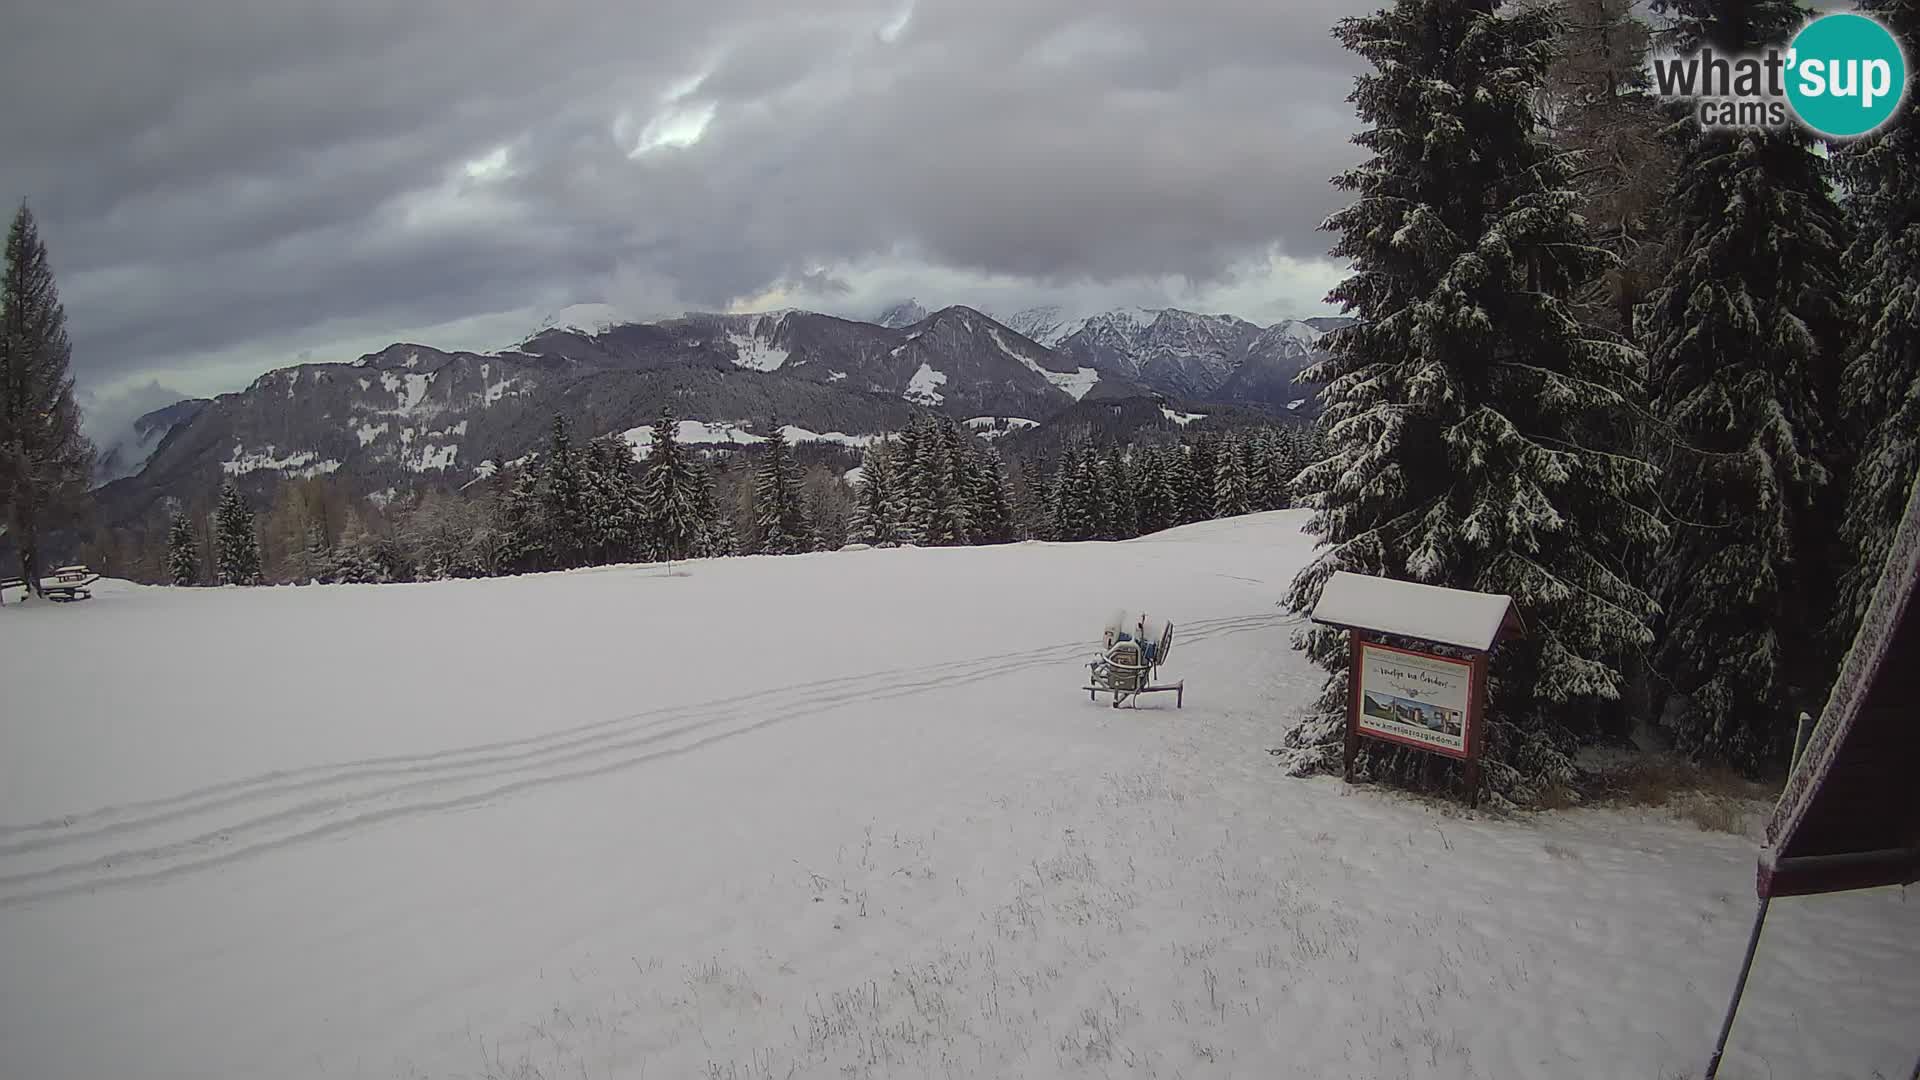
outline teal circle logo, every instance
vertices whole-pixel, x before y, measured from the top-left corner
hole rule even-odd
[[[1786,92],[1791,105],[1804,124],[1820,134],[1840,139],[1871,133],[1891,118],[1906,93],[1908,77],[1906,59],[1897,37],[1874,19],[1851,13],[1837,13],[1818,18],[1803,27],[1790,45]]]

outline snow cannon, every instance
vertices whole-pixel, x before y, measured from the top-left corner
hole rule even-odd
[[[1101,693],[1110,693],[1114,709],[1130,702],[1137,709],[1140,695],[1162,692],[1176,693],[1176,708],[1183,707],[1183,681],[1169,685],[1154,685],[1152,681],[1170,653],[1174,628],[1170,622],[1123,610],[1115,613],[1106,623],[1099,657],[1090,663],[1089,700],[1096,700]]]

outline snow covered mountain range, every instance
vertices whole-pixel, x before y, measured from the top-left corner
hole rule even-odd
[[[1294,382],[1301,371],[1318,359],[1317,343],[1325,331],[1344,320],[1287,320],[1266,327],[1229,315],[1206,315],[1175,309],[1122,309],[1071,317],[1056,306],[1025,310],[1007,318],[1008,326],[1101,374],[1125,379],[1189,400],[1299,409],[1311,407],[1311,392]]]
[[[359,495],[380,498],[418,486],[462,487],[541,444],[555,415],[564,415],[581,439],[648,425],[667,401],[680,418],[758,434],[774,419],[801,432],[839,433],[845,439],[900,428],[917,411],[935,410],[959,419],[1016,418],[1024,425],[1041,424],[1084,403],[1163,396],[1187,404],[1220,403],[1310,413],[1310,392],[1292,379],[1318,355],[1314,343],[1325,326],[1289,321],[1266,328],[1229,316],[1130,310],[1067,319],[1054,309],[1033,309],[1001,321],[968,306],[929,312],[909,300],[866,322],[797,310],[750,314],[693,314],[652,323],[623,323],[606,319],[547,326],[511,348],[489,353],[445,352],[420,344],[397,344],[349,363],[305,364],[268,372],[243,391],[181,403],[144,415],[105,457],[100,499],[110,525],[145,519],[169,496],[200,498],[229,478],[260,495],[283,479],[335,474]]]

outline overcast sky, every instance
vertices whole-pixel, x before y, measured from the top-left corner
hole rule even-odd
[[[179,0],[65,0],[16,6],[0,39],[0,196],[27,199],[40,219],[66,304],[79,382],[99,413],[240,388],[263,371],[304,360],[346,360],[399,339],[458,349],[507,346],[567,304],[604,304],[636,318],[696,309],[803,307],[862,317],[904,297],[1007,311],[1034,305],[1175,304],[1267,321],[1317,313],[1337,273],[1317,224],[1340,203],[1326,180],[1357,157],[1347,96],[1357,65],[1327,33],[1336,18],[1374,6],[1351,0],[447,0]]]

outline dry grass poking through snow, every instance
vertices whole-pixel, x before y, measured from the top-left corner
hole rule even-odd
[[[1702,767],[1671,756],[1643,756],[1597,771],[1587,786],[1588,801],[1593,805],[1665,808],[1676,818],[1691,823],[1704,831],[1751,837],[1779,794],[1779,786],[1752,781],[1729,769]]]

